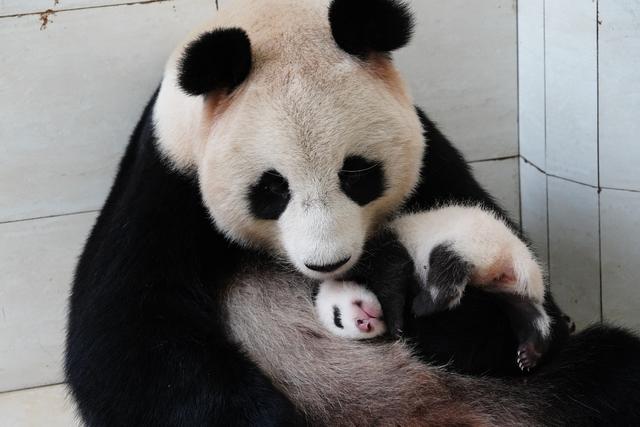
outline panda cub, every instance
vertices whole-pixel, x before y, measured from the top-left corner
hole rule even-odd
[[[503,288],[481,280],[481,273],[470,260],[473,248],[453,244],[456,235],[467,233],[479,242],[502,241],[502,246],[486,245],[483,257],[487,259],[500,256],[505,247],[517,254],[517,246],[506,219],[499,219],[495,213],[483,207],[451,206],[442,208],[445,216],[451,218],[462,209],[476,209],[478,215],[498,219],[503,227],[484,228],[463,220],[455,227],[440,231],[440,236],[411,236],[425,243],[430,265],[417,269],[409,252],[412,242],[406,237],[403,242],[396,240],[397,230],[389,230],[366,246],[362,259],[351,272],[339,279],[327,280],[320,283],[314,296],[317,317],[323,326],[335,335],[349,339],[362,340],[385,336],[409,339],[425,361],[443,364],[456,371],[473,374],[518,375],[535,367],[545,358],[561,347],[571,332],[570,319],[562,314],[550,295],[545,295],[543,306],[530,299],[504,292]],[[504,269],[499,273],[516,276],[517,272]],[[500,276],[496,282],[506,280]]]
[[[382,307],[375,294],[364,286],[354,282],[330,280],[320,283],[315,301],[318,318],[325,327],[337,336],[358,340],[369,339],[383,335],[388,331],[383,315]]]

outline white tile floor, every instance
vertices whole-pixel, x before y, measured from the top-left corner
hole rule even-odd
[[[64,384],[0,393],[0,427],[77,427],[81,426],[74,412],[74,408]]]

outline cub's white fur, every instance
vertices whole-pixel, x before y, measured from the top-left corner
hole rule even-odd
[[[315,303],[316,312],[322,325],[335,335],[351,339],[368,339],[383,335],[386,331],[386,325],[382,317],[382,309],[376,296],[363,286],[353,282],[330,281],[320,283]],[[342,327],[336,326],[334,319],[334,308],[339,310]],[[369,328],[358,327],[359,321],[361,326],[364,321]]]

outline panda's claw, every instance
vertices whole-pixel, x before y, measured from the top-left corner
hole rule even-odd
[[[527,342],[520,345],[517,351],[517,357],[516,361],[518,366],[522,372],[530,372],[531,369],[536,367],[542,355],[537,349],[536,351],[535,345],[531,342]]]

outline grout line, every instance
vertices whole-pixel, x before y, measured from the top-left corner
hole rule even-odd
[[[517,133],[516,137],[517,141],[517,152],[521,154],[521,142],[520,133],[521,129],[520,122],[520,54],[520,32],[519,34],[520,26],[520,22],[519,24],[520,16],[519,1],[517,0],[516,3],[516,119]]]
[[[89,210],[73,212],[60,214],[55,214],[36,217],[32,217],[19,219],[14,220],[0,221],[0,226],[7,224],[39,220],[44,219],[63,217],[70,216],[80,215],[90,213],[96,213],[101,210],[96,209],[92,209],[94,210]]]
[[[59,382],[57,383],[49,384],[45,384],[33,386],[31,386],[9,390],[0,391],[0,397],[4,394],[33,390],[38,389],[55,386],[64,385],[67,383],[63,382]]]
[[[538,166],[532,161],[527,158],[523,155],[521,154],[520,156],[523,161],[533,167],[541,173],[545,175],[548,175],[547,172],[540,167]]]
[[[600,147],[600,71],[599,50],[600,46],[599,39],[600,22],[599,9],[599,0],[596,0],[596,17],[595,21],[596,31],[596,132],[597,154],[597,177],[598,189],[597,193],[598,209],[598,246],[599,268],[599,283],[600,321],[604,322],[603,303],[603,281],[602,242],[602,227],[601,204],[601,170]]]
[[[493,158],[485,159],[481,159],[469,161],[466,163],[470,164],[479,163],[481,162],[498,161],[513,159],[516,159],[520,157],[519,155],[512,155],[510,156],[506,156]]]
[[[518,190],[519,212],[519,217],[520,231],[524,234],[523,213],[523,203],[522,196],[523,192],[522,183],[522,171],[521,162],[517,160],[517,170]]]
[[[547,43],[546,36],[546,0],[543,0],[542,4],[543,12],[543,18],[542,22],[543,26],[543,59],[542,57],[543,65],[543,97],[544,101],[543,109],[543,113],[544,121],[543,119],[544,133],[543,131],[544,139],[544,168],[547,169],[547,158],[548,154],[547,145],[547,74],[546,51],[546,47]]]
[[[523,161],[533,167],[541,173],[547,176],[570,182],[595,189],[600,190],[610,190],[623,192],[636,193],[640,193],[640,189],[631,189],[615,187],[607,186],[599,186],[582,182],[568,178],[553,174],[547,172],[528,159],[522,155],[520,155]]]
[[[546,216],[547,222],[546,220],[547,238],[547,279],[550,288],[552,283],[551,278],[551,255],[550,246],[551,248],[550,239],[550,220],[549,209],[550,211],[549,204],[550,206],[549,199],[549,189],[548,176],[545,176],[545,183],[546,205]]]
[[[603,186],[599,186],[600,190],[611,190],[625,192],[636,193],[640,193],[640,190],[626,189],[622,188]]]
[[[521,148],[520,103],[520,56],[520,14],[519,1],[516,1],[516,80],[516,121],[517,131],[516,135],[517,143],[517,151],[519,155],[522,151]],[[518,159],[517,164],[518,194],[519,216],[519,224],[520,232],[524,234],[524,229],[522,209],[523,205],[522,197],[523,191],[522,192],[521,163]]]
[[[549,173],[545,173],[547,176],[555,178],[569,182],[599,190],[599,187],[596,185],[594,185],[586,183],[576,180]]]
[[[49,12],[50,13],[56,14],[60,12],[64,12],[86,10],[96,9],[103,8],[109,8],[121,6],[139,5],[157,3],[169,2],[175,0],[140,0],[136,1],[132,1],[114,4],[108,4],[70,8],[53,9],[49,9],[42,11],[38,11],[14,14],[4,15],[0,15],[0,19],[5,18],[16,18],[27,16],[41,15],[41,14]]]
[[[597,197],[598,211],[598,241],[599,273],[599,292],[600,300],[599,298],[600,306],[600,322],[604,322],[603,305],[603,273],[602,250],[602,228],[601,205],[601,191],[598,191]]]
[[[543,35],[543,55],[542,59],[543,63],[543,97],[544,101],[543,110],[543,122],[544,130],[543,134],[544,142],[544,167],[546,170],[548,152],[547,145],[547,132],[548,128],[547,123],[547,74],[546,51],[547,40],[546,25],[546,8],[547,0],[543,0],[542,3],[543,20],[542,18]],[[523,157],[525,161],[532,165],[540,171],[545,174],[546,215],[547,247],[547,278],[549,289],[552,285],[551,270],[550,230],[549,197],[549,178],[545,171]]]

